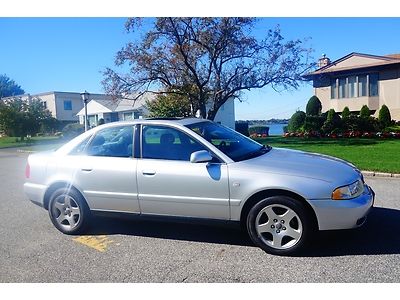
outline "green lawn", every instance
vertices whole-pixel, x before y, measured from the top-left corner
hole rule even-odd
[[[296,138],[272,137],[260,139],[256,140],[264,144],[268,144],[274,147],[280,147],[325,154],[341,158],[351,162],[361,169],[365,170],[395,173],[400,173],[400,140],[388,139],[364,139],[360,138],[348,139],[318,139]]]
[[[34,137],[28,140],[26,138],[24,141],[20,141],[20,138],[14,137],[0,137],[0,148],[19,147],[31,146],[44,145],[48,146],[61,143],[59,137],[50,136],[46,136],[44,137]]]

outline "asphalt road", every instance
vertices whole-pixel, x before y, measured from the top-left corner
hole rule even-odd
[[[0,151],[0,282],[400,282],[400,179],[380,178],[365,178],[377,193],[375,205],[366,224],[362,229],[320,233],[308,251],[297,257],[286,257],[272,256],[253,246],[245,234],[231,226],[179,223],[142,220],[123,220],[97,217],[86,236],[68,236],[57,231],[50,222],[47,211],[31,203],[23,194],[24,170],[27,155],[9,149]]]

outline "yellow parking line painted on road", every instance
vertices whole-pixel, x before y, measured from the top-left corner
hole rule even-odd
[[[108,245],[114,242],[108,238],[106,235],[101,235],[99,236],[81,236],[73,239],[74,241],[82,244],[95,249],[101,252],[105,252]]]

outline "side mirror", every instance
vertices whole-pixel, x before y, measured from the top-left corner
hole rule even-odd
[[[213,158],[208,151],[204,150],[200,150],[200,151],[193,152],[190,157],[190,162],[193,163],[210,162]]]

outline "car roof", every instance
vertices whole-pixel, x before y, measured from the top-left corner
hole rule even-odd
[[[102,128],[112,126],[135,124],[178,124],[183,126],[201,122],[212,122],[206,119],[194,118],[148,118],[146,119],[137,119],[126,121],[120,121],[108,123],[101,125]]]

